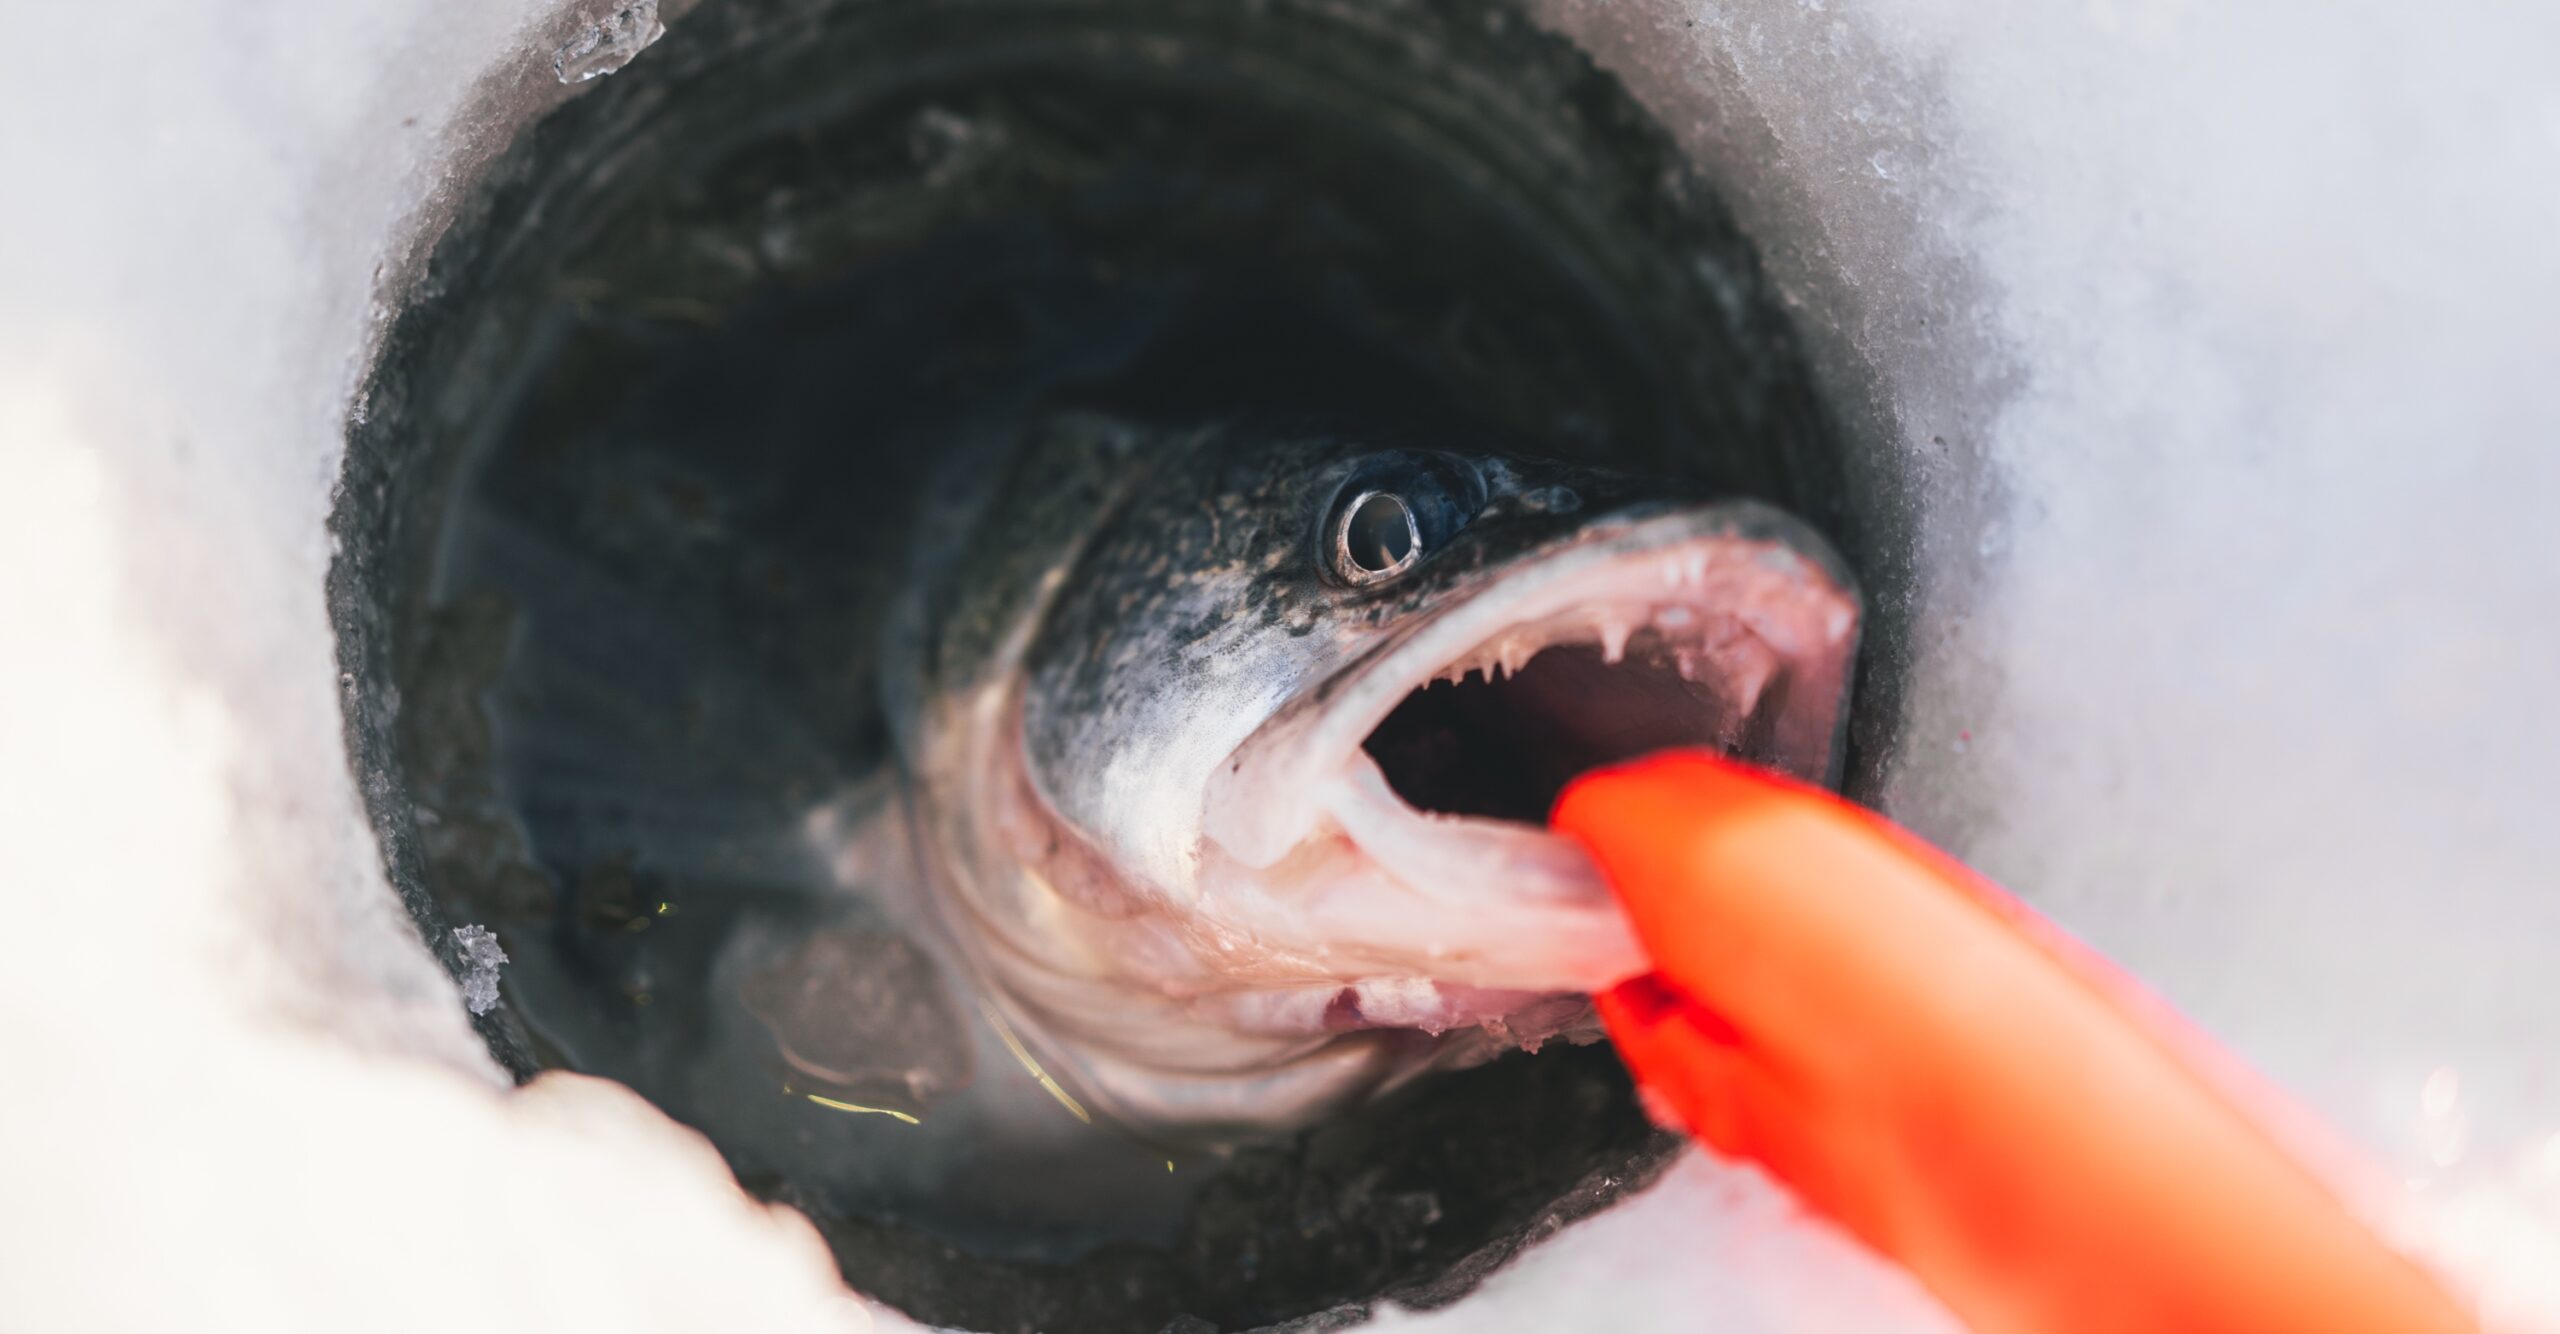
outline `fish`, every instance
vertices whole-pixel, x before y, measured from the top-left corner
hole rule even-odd
[[[1542,825],[1548,806],[1574,774],[1670,746],[1710,746],[1821,784],[1837,781],[1863,608],[1847,565],[1811,526],[1768,504],[1671,479],[1574,464],[1454,428],[1363,428],[1249,419],[1170,424],[1088,410],[1055,412],[1007,447],[956,453],[952,480],[928,499],[883,651],[883,687],[923,899],[993,1021],[1071,1105],[1163,1139],[1230,1140],[1285,1131],[1419,1077],[1552,1040],[1591,1040],[1590,995],[1645,970],[1645,958],[1586,855]]]

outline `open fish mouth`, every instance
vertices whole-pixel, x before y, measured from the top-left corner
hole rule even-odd
[[[1295,912],[1266,924],[1365,933],[1380,954],[1424,959],[1441,982],[1524,991],[1595,991],[1642,970],[1643,962],[1595,870],[1576,846],[1542,827],[1555,797],[1580,773],[1670,747],[1712,747],[1820,783],[1834,776],[1860,617],[1857,595],[1822,541],[1794,519],[1746,501],[1595,524],[1566,545],[1492,568],[1386,643],[1284,708],[1235,751],[1210,784],[1203,828],[1219,883],[1259,873],[1291,881]]]

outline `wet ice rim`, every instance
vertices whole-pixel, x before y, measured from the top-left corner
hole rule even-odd
[[[1585,758],[1601,765],[1674,743],[1710,744],[1818,783],[1833,777],[1861,616],[1859,598],[1818,537],[1783,513],[1739,502],[1644,520],[1513,568],[1287,704],[1239,747],[1209,782],[1202,830],[1213,848],[1212,878],[1297,879],[1309,889],[1297,927],[1321,929],[1328,901],[1356,898],[1369,921],[1397,921],[1400,930],[1433,954],[1442,980],[1489,987],[1593,992],[1643,970],[1643,958],[1596,870],[1573,842],[1518,819],[1439,809],[1410,800],[1368,745],[1384,723],[1408,702],[1450,691],[1486,691],[1496,726],[1539,701],[1509,695],[1560,652],[1597,653],[1602,682],[1651,706]],[[1588,698],[1546,708],[1568,724],[1593,718],[1615,701]],[[1403,891],[1419,911],[1407,917],[1379,913],[1377,891]]]

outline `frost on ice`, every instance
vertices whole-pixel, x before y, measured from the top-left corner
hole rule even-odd
[[[585,28],[557,49],[552,63],[559,83],[578,84],[617,71],[665,34],[657,0],[635,0]]]
[[[454,939],[463,952],[465,967],[461,985],[465,1005],[473,1015],[483,1015],[496,1006],[499,1000],[499,969],[509,961],[495,934],[486,927],[471,925],[456,929]]]

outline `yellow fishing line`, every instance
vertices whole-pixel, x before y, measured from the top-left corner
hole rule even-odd
[[[1093,1121],[1088,1111],[1056,1082],[1038,1063],[991,1004],[981,998],[979,1007],[1008,1049],[1042,1087],[1054,1097],[1081,1122],[1089,1124]]]
[[[919,1117],[893,1109],[865,1106],[823,1097],[815,1094],[803,1094],[807,1100],[825,1107],[848,1112],[885,1115],[910,1125],[920,1125]]]

